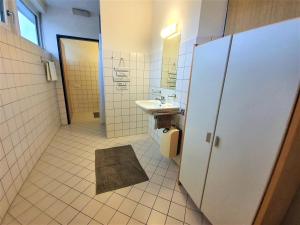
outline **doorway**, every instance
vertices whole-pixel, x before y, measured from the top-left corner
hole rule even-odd
[[[68,123],[69,124],[78,122],[99,121],[100,117],[99,96],[99,44],[98,40],[61,35],[57,35],[57,39],[63,86]]]

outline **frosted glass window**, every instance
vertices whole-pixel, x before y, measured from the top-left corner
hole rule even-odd
[[[39,45],[38,26],[37,21],[37,17],[21,0],[17,0],[18,16],[19,20],[20,32],[21,36],[38,45]]]
[[[1,22],[5,22],[5,17],[4,4],[4,0],[0,0],[0,20]]]

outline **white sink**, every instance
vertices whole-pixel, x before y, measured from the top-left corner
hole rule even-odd
[[[178,104],[176,103],[171,103],[167,102],[162,104],[161,101],[157,100],[139,100],[134,102],[143,110],[147,113],[151,114],[158,113],[165,113],[176,114],[179,110],[180,108]]]

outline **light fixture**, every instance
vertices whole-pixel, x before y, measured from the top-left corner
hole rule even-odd
[[[173,24],[172,24],[162,29],[160,34],[163,39],[164,39],[170,36],[175,34],[176,32],[177,34],[177,24],[175,23]]]

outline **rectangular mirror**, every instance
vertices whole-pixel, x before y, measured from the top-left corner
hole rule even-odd
[[[163,50],[162,59],[161,80],[161,88],[171,89],[174,90],[176,89],[177,69],[178,57],[179,53],[180,41],[180,34],[176,34],[176,35],[170,37],[163,40]]]

